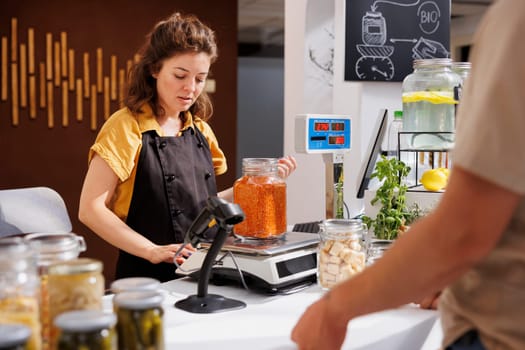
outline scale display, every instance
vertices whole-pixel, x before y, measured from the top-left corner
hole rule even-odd
[[[302,153],[336,153],[348,151],[351,147],[351,119],[349,116],[341,115],[315,114],[297,115],[295,122],[295,147],[297,152]]]

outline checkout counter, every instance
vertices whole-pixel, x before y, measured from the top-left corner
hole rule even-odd
[[[217,286],[210,284],[209,292],[244,301],[247,304],[245,308],[223,312],[202,314],[189,312],[173,307],[176,302],[196,292],[197,284],[192,279],[186,277],[161,284],[161,290],[164,295],[164,324],[166,349],[182,349],[203,350],[214,349],[243,350],[294,350],[297,346],[289,339],[292,329],[306,308],[322,296],[323,291],[315,284],[296,293],[285,295],[265,295],[234,286]],[[369,350],[406,350],[411,349],[435,350],[439,348],[441,338],[437,311],[419,309],[416,305],[407,305],[397,309],[389,310],[356,318],[349,323],[347,337],[342,349]],[[112,296],[105,297],[105,307],[108,311],[112,309],[111,300]]]
[[[241,220],[236,208],[215,198],[208,204],[189,230],[188,241],[194,245],[199,241],[200,233],[214,217],[222,229],[206,253],[194,254],[182,265],[186,270],[178,266],[177,272],[188,275],[162,284],[165,340],[166,349],[190,348],[194,350],[211,349],[246,350],[276,350],[296,349],[296,345],[290,339],[292,329],[308,306],[321,297],[324,292],[316,282],[316,267],[315,258],[318,241],[317,235],[288,232],[285,238],[275,246],[235,244],[227,234],[233,225]],[[342,349],[377,350],[415,349],[436,350],[440,348],[441,328],[437,310],[421,310],[417,305],[411,304],[394,309],[362,316],[349,322],[347,335]],[[333,169],[333,177],[326,189],[332,189],[331,197],[335,198],[342,176],[342,154],[329,148],[336,147],[345,151],[350,148],[350,120],[343,116],[314,116],[301,116],[297,132],[305,136],[298,139],[308,139],[311,132],[326,141],[326,147],[313,147],[320,142],[299,144],[309,153],[335,153],[326,166]],[[247,283],[226,283],[238,273],[247,277]],[[218,260],[217,256],[221,247],[230,252]],[[111,296],[106,296],[105,308],[112,309]],[[338,134],[325,137],[329,125],[338,126],[329,128]],[[386,126],[386,111],[382,111],[382,126]],[[191,274],[200,269],[200,277]],[[328,211],[340,209],[329,205]],[[208,301],[215,307],[203,306]],[[228,305],[223,304],[222,297],[228,300]]]

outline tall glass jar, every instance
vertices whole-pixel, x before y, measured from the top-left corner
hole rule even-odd
[[[34,254],[28,245],[20,237],[0,238],[0,323],[5,324],[22,324],[28,326],[31,331],[31,335],[27,344],[27,350],[41,350],[41,332],[39,314],[39,281],[36,262]]]
[[[117,350],[117,337],[115,329],[116,317],[113,313],[106,313],[96,310],[81,310],[77,311],[69,311],[61,314],[54,319],[54,326],[60,330],[56,348],[58,350],[77,350],[81,349],[98,350]]]
[[[51,322],[49,312],[49,301],[47,285],[48,281],[48,269],[51,264],[56,262],[72,260],[78,258],[79,254],[87,249],[84,238],[73,233],[33,233],[25,236],[24,239],[29,245],[35,253],[37,262],[41,285],[40,292],[40,313],[42,332],[42,342],[44,350],[49,349],[49,342]]]
[[[234,226],[234,234],[238,237],[250,239],[271,239],[279,237],[286,233],[286,183],[278,174],[278,159],[274,158],[244,158],[242,164],[243,176],[235,182],[233,188],[234,198],[234,202],[238,204],[245,213],[245,220]]]
[[[461,83],[461,78],[451,70],[452,60],[447,58],[415,60],[413,64],[414,71],[405,78],[402,85],[403,119],[403,132],[409,132],[407,140],[408,146],[413,149],[433,150],[448,149],[452,148],[454,141],[455,121],[455,106],[458,102],[455,96],[455,91]]]
[[[323,221],[320,225],[320,241],[318,253],[318,282],[323,289],[328,289],[360,272],[365,268],[366,256],[365,241],[367,229],[361,220],[353,219],[329,219]]]
[[[121,350],[164,350],[163,319],[164,311],[162,307],[163,297],[159,292],[151,291],[136,291],[132,292],[122,292],[114,296],[113,303],[117,316],[118,348]]]
[[[51,264],[48,269],[49,319],[53,321],[55,317],[67,311],[80,310],[103,310],[102,298],[104,293],[104,278],[102,274],[103,265],[100,261],[88,258],[79,258],[73,260],[65,261]],[[50,333],[50,337],[51,349],[55,349],[58,330],[51,324]]]

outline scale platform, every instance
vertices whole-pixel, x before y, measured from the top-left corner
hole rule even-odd
[[[234,283],[242,285],[242,279],[249,289],[267,294],[289,294],[300,290],[316,282],[317,260],[317,251],[320,238],[316,233],[288,232],[279,238],[270,240],[245,240],[230,236],[225,243],[214,264],[211,273],[210,282],[219,285]],[[195,279],[199,278],[200,269],[211,243],[201,243],[202,248],[188,257],[182,266],[175,271],[179,274],[190,276]]]

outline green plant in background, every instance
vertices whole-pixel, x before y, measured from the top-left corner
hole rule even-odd
[[[381,183],[380,187],[377,189],[375,197],[370,201],[372,205],[380,204],[381,206],[375,218],[367,216],[363,216],[363,221],[374,234],[375,238],[379,239],[390,240],[396,239],[400,233],[404,232],[409,224],[419,217],[419,209],[417,205],[412,208],[407,208],[406,203],[406,194],[408,187],[404,181],[410,172],[410,168],[403,162],[395,158],[387,158],[381,155],[381,159],[377,162],[371,178],[377,178]]]

